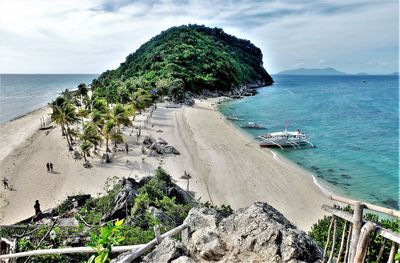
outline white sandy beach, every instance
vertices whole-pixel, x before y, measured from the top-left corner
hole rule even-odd
[[[268,150],[261,149],[246,136],[229,124],[215,108],[216,99],[199,101],[193,107],[185,107],[178,109],[167,109],[161,106],[155,111],[145,132],[156,138],[161,137],[181,152],[180,156],[152,157],[145,157],[145,163],[142,162],[141,146],[135,144],[136,136],[129,136],[130,128],[125,130],[127,140],[132,149],[128,154],[122,151],[117,153],[111,164],[103,164],[98,157],[88,157],[94,167],[90,169],[82,168],[83,161],[73,159],[66,146],[66,140],[62,139],[59,127],[49,131],[37,131],[31,138],[32,132],[40,126],[39,117],[48,113],[49,109],[30,114],[0,127],[0,133],[3,151],[1,157],[1,175],[9,178],[13,191],[0,189],[0,224],[15,223],[32,215],[34,200],[39,199],[43,210],[53,207],[68,195],[80,193],[88,193],[95,195],[102,192],[104,183],[108,177],[144,176],[149,174],[161,164],[169,171],[178,184],[186,189],[186,180],[180,179],[184,172],[189,172],[193,178],[190,182],[190,190],[194,192],[197,198],[217,204],[229,204],[235,209],[246,206],[256,201],[267,202],[276,208],[301,229],[308,230],[323,214],[321,205],[329,202],[314,183],[311,175],[300,167],[285,160]],[[45,166],[48,161],[54,164],[55,173],[48,173]],[[145,116],[138,116],[136,120],[140,121]]]

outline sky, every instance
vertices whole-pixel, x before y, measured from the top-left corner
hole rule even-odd
[[[125,0],[0,0],[0,73],[100,73],[108,69],[117,68],[127,56],[152,37],[171,27],[186,24],[201,24],[211,27],[222,27],[225,32],[241,38],[248,39],[262,50],[264,66],[268,72],[273,73],[296,68],[320,68],[331,67],[350,73],[386,74],[399,71],[399,0],[283,0],[279,1],[235,0],[212,1],[206,0],[149,0],[145,1]]]

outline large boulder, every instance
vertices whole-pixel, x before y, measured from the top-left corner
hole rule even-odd
[[[262,262],[316,262],[322,258],[322,253],[320,248],[312,241],[310,237],[289,222],[284,216],[271,206],[265,203],[256,203],[248,207],[237,211],[236,213],[224,218],[214,209],[204,208],[195,208],[190,211],[189,215],[185,221],[189,226],[189,232],[187,236],[187,240],[183,240],[186,244],[190,255],[197,262],[206,262],[210,261],[225,262],[249,262],[253,261]]]
[[[144,257],[143,262],[149,263],[162,262],[169,263],[185,254],[185,249],[184,245],[180,242],[167,237],[168,238],[163,239],[161,243],[157,245],[155,249]]]
[[[102,221],[105,222],[114,219],[126,218],[127,214],[126,213],[130,211],[134,199],[138,194],[138,188],[141,185],[132,178],[122,178],[121,182],[122,188],[116,197],[113,203],[113,209],[102,217]]]

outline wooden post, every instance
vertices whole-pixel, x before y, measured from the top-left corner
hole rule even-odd
[[[393,263],[394,259],[394,257],[396,249],[396,243],[394,242],[392,242],[392,244],[389,257],[387,262],[389,263]]]
[[[361,233],[359,237],[359,241],[357,245],[356,252],[353,258],[353,263],[361,263],[363,262],[365,253],[366,253],[368,244],[369,236],[375,229],[376,225],[369,221],[362,227]]]
[[[348,223],[349,222],[345,220],[345,225],[344,225],[342,234],[340,246],[337,258],[337,262],[340,263],[340,261],[341,261],[344,248],[345,241],[346,237],[346,232]]]
[[[326,243],[324,248],[322,262],[325,262],[326,257],[328,248],[330,241],[331,231],[335,218],[335,216],[332,216],[330,224],[328,230],[328,234]]]
[[[157,244],[160,244],[161,242],[161,236],[160,229],[159,225],[155,225],[154,227],[154,231],[157,242]]]
[[[360,234],[362,225],[363,208],[363,204],[360,202],[355,202],[354,204],[353,225],[350,248],[350,263],[354,263],[354,259]]]
[[[331,250],[330,255],[327,262],[331,263],[330,262],[332,261],[334,254],[336,243],[336,238],[337,224],[337,220],[336,216],[333,216],[334,218],[333,236],[332,241],[332,246]]]
[[[382,258],[385,247],[385,246],[387,239],[385,238],[383,238],[383,241],[379,252],[377,256],[376,263],[380,263]]]
[[[352,229],[352,224],[350,224],[348,233],[347,237],[346,246],[345,256],[344,257],[343,262],[346,263],[349,261],[349,256],[350,244]]]

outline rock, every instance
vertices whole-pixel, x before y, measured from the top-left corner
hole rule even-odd
[[[162,138],[158,138],[157,141],[158,144],[167,145],[168,143],[164,140]]]
[[[195,261],[191,258],[186,256],[182,256],[176,259],[171,261],[171,263],[195,263]]]
[[[122,178],[121,185],[122,183],[122,188],[121,190],[116,197],[113,203],[114,207],[112,211],[106,214],[101,218],[103,222],[118,218],[124,218],[127,216],[125,211],[129,212],[132,205],[132,202],[137,195],[138,193],[139,183],[137,183],[134,179],[130,178]]]
[[[156,142],[154,143],[149,147],[150,149],[155,151],[159,154],[163,154],[164,152],[164,145],[162,144],[160,144]]]
[[[151,205],[148,209],[149,212],[152,217],[157,219],[162,223],[170,221],[171,219],[161,210],[152,206]]]
[[[188,192],[176,185],[172,186],[167,188],[167,196],[171,198],[175,197],[178,204],[187,204],[191,202],[192,202],[193,199]]]
[[[293,225],[280,213],[275,209],[267,204],[259,202],[238,211],[234,214],[224,218],[214,209],[202,208],[195,208],[190,211],[189,215],[185,221],[189,226],[189,233],[187,243],[188,252],[196,262],[214,261],[229,262],[249,262],[253,261],[262,262],[315,262],[322,258],[322,253],[320,248],[303,232],[298,229]]]
[[[145,256],[143,262],[153,262],[151,263],[158,262],[162,262],[169,263],[178,258],[185,253],[185,248],[182,243],[168,237],[164,239],[163,239],[161,243],[151,252]]]
[[[180,153],[175,147],[168,145],[164,147],[163,152],[165,154],[171,154],[180,155]]]
[[[145,145],[149,147],[153,144],[157,142],[156,141],[154,138],[148,136],[147,135],[143,141],[143,145]]]

